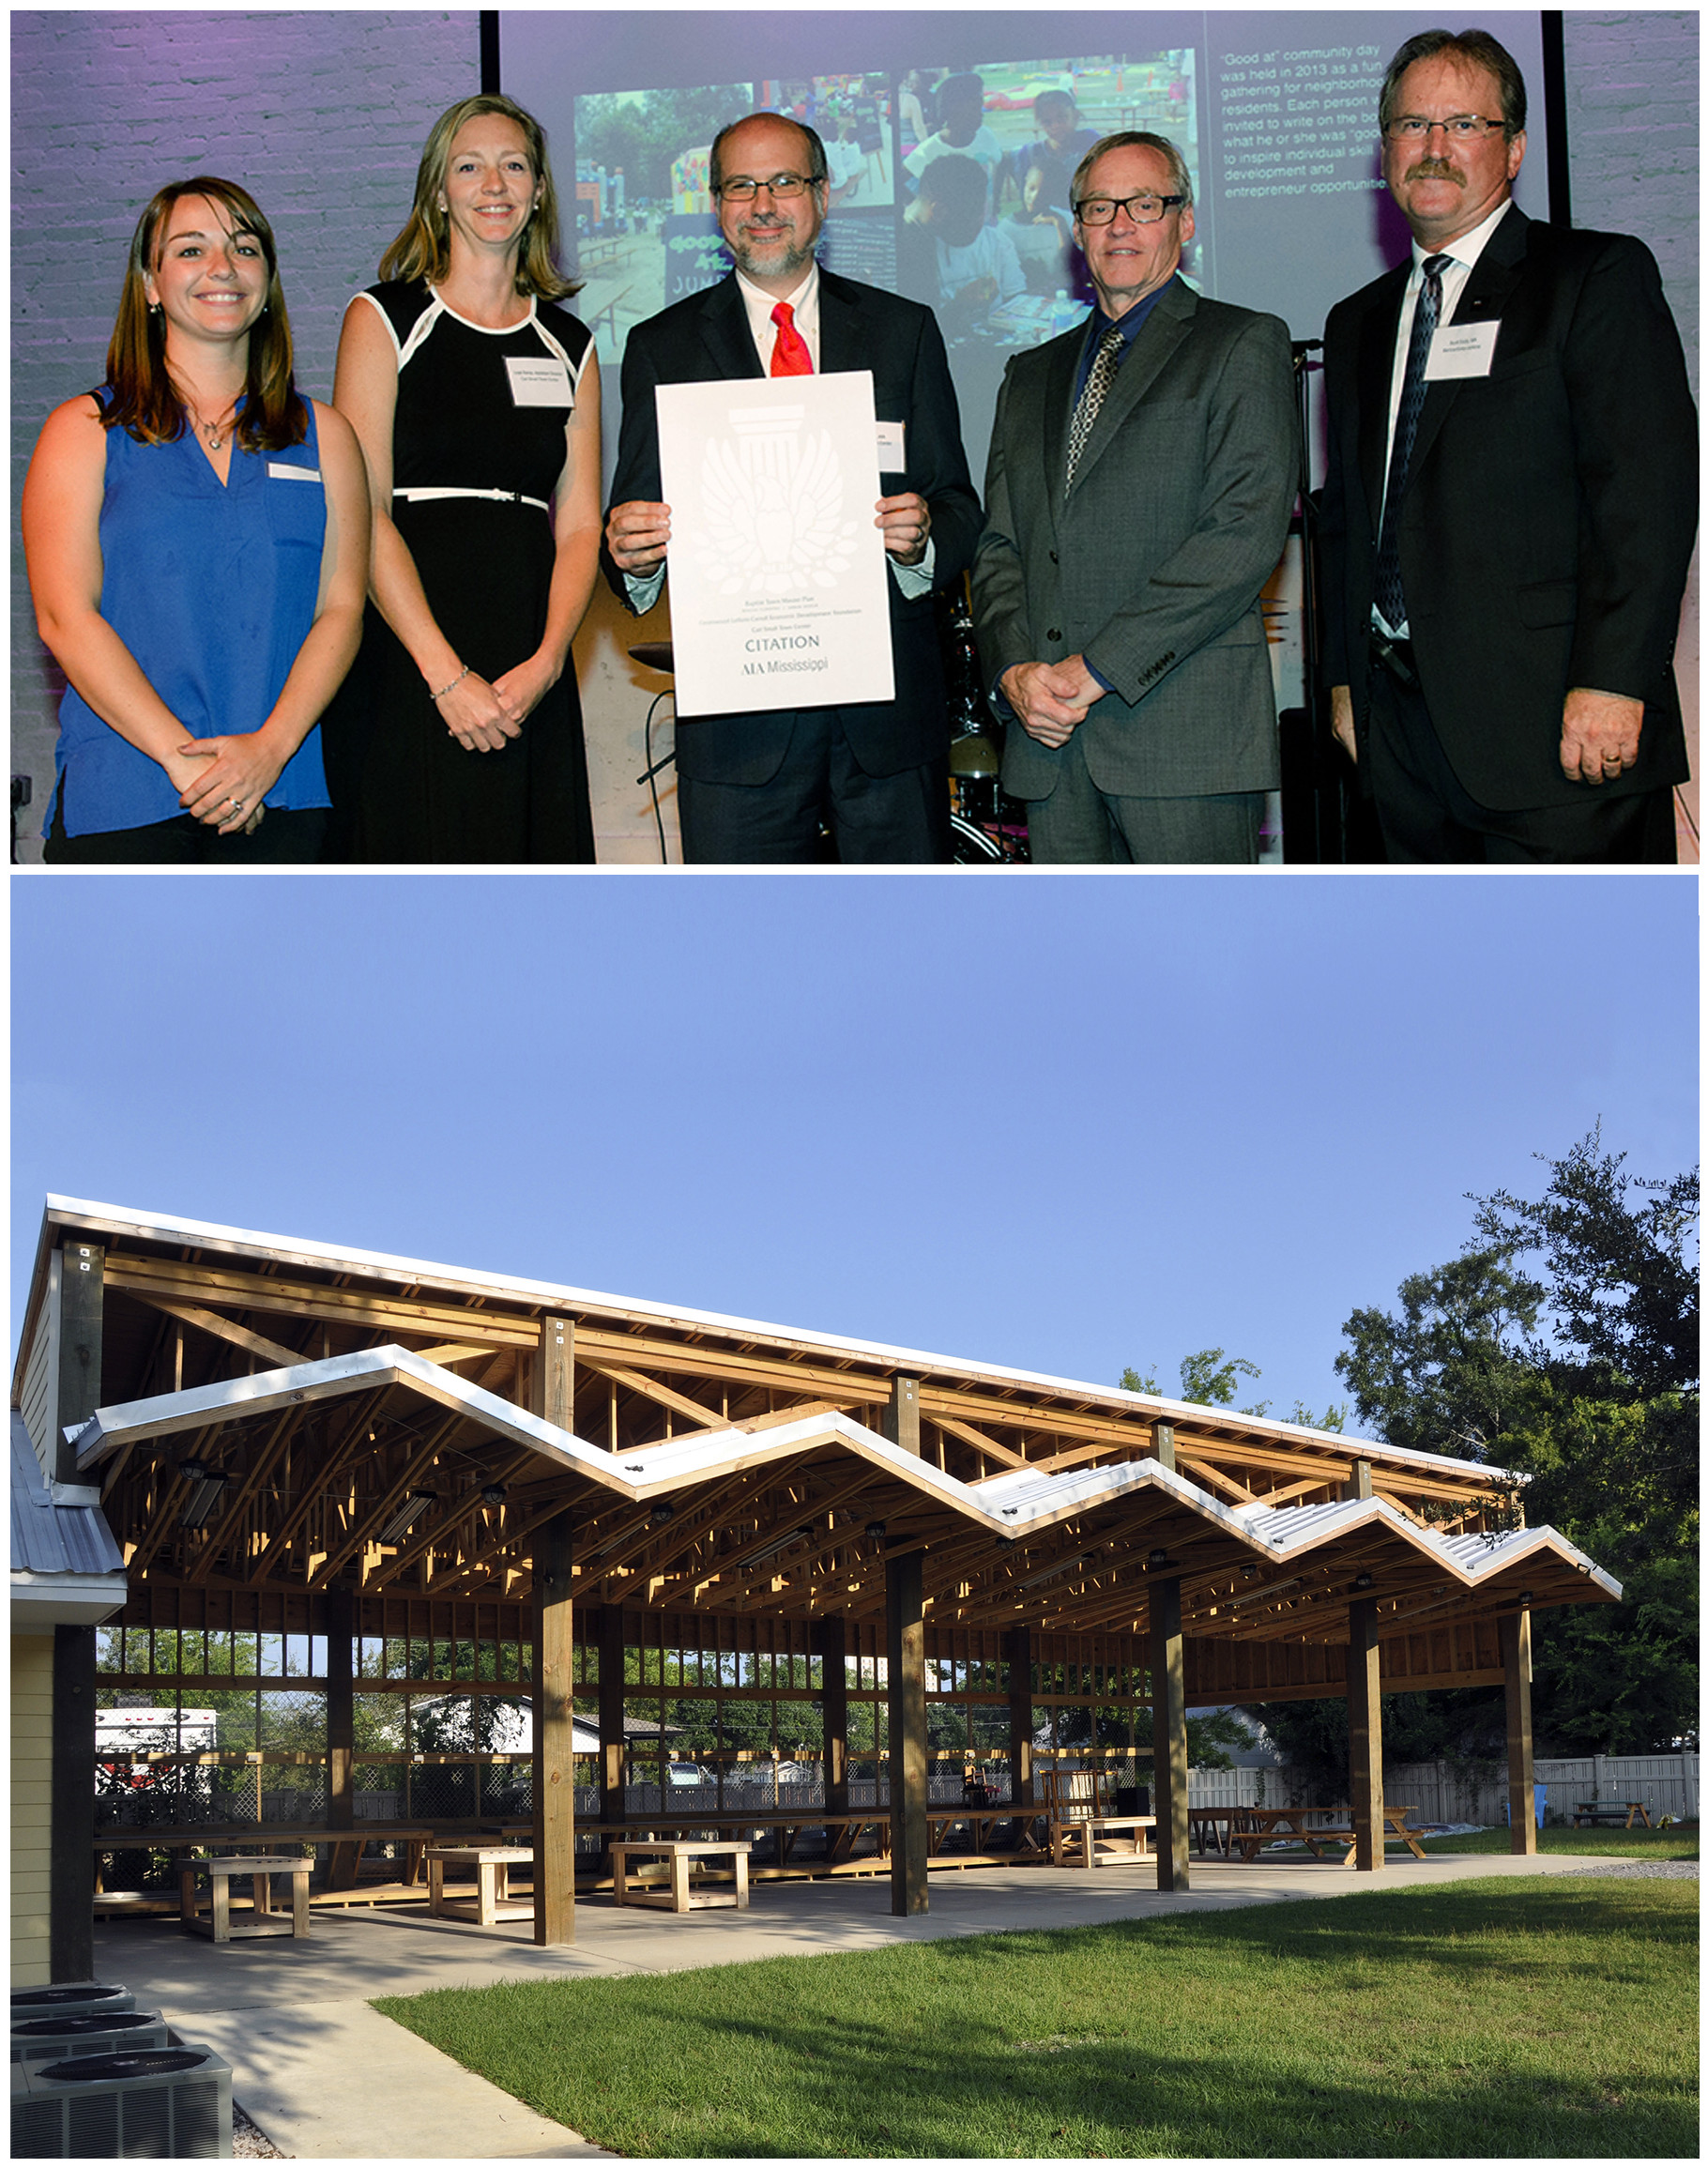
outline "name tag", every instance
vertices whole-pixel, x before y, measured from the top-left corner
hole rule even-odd
[[[507,358],[506,362],[514,404],[518,406],[572,408],[573,397],[566,363],[556,358]]]
[[[293,480],[307,481],[318,484],[323,481],[319,470],[284,463],[268,461],[267,471],[269,479]]]
[[[879,472],[901,473],[906,469],[905,443],[906,424],[900,421],[886,421],[879,420],[876,425]]]
[[[1451,325],[1436,330],[1424,374],[1426,382],[1433,382],[1488,375],[1501,327],[1499,320],[1464,325]]]

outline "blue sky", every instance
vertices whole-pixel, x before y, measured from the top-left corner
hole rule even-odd
[[[1466,1191],[1540,1192],[1546,1168],[1596,1122],[1634,1172],[1667,1176],[1697,1159],[1697,884],[1689,877],[1294,875],[1277,876],[15,878],[13,881],[13,1332],[47,1190],[1112,1383],[1131,1362],[1176,1392],[1182,1355],[1215,1344],[1258,1365],[1276,1413],[1334,1399],[1341,1324],[1356,1305],[1392,1305],[1399,1278],[1454,1255],[1471,1232]]]

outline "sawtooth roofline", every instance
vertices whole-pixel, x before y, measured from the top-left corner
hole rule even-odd
[[[1384,1499],[1291,1508],[1227,1505],[1181,1474],[1148,1458],[1050,1476],[1010,1471],[972,1486],[898,1447],[845,1413],[816,1413],[754,1432],[736,1428],[643,1448],[618,1458],[395,1344],[103,1409],[74,1432],[80,1472],[93,1469],[121,1446],[206,1425],[211,1416],[237,1419],[396,1382],[478,1419],[499,1435],[634,1504],[667,1496],[688,1486],[752,1470],[822,1444],[838,1443],[999,1537],[1041,1531],[1144,1488],[1159,1489],[1243,1542],[1272,1565],[1294,1561],[1372,1522],[1387,1529],[1470,1591],[1522,1558],[1545,1550],[1589,1576],[1614,1601],[1622,1586],[1556,1531],[1546,1526],[1484,1538],[1447,1538],[1419,1528]]]
[[[550,1308],[586,1306],[684,1330],[705,1330],[902,1366],[907,1369],[1019,1386],[1117,1408],[1136,1409],[1163,1421],[1198,1425],[1222,1423],[1282,1441],[1309,1442],[1344,1455],[1364,1444],[1380,1462],[1480,1478],[1493,1486],[1523,1487],[1529,1477],[1499,1467],[1223,1409],[958,1358],[523,1278],[514,1278],[415,1260],[168,1216],[49,1193],[20,1350],[28,1346],[32,1319],[46,1284],[46,1260],[53,1227],[206,1247],[322,1271],[330,1270],[451,1293],[495,1295]]]

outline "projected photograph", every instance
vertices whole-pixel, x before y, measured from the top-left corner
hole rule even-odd
[[[1092,299],[1072,236],[1071,178],[1084,153],[1105,134],[1140,129],[1165,135],[1181,148],[1197,185],[1198,140],[1196,53],[1185,47],[1147,53],[999,61],[962,69],[914,69],[903,76],[898,101],[903,210],[897,242],[897,282],[901,292],[933,306],[950,347],[972,440],[986,429],[1008,354],[1072,328],[1089,314]]]
[[[896,202],[893,162],[893,85],[891,77],[865,74],[830,76],[763,83],[756,102],[760,107],[814,127],[825,144],[830,178],[828,209],[888,207]]]

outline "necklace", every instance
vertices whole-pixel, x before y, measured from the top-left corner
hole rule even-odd
[[[199,431],[206,436],[208,449],[216,453],[222,449],[225,441],[225,427],[228,420],[235,419],[236,396],[211,424],[205,419],[193,401],[180,386],[180,394],[193,418]]]

